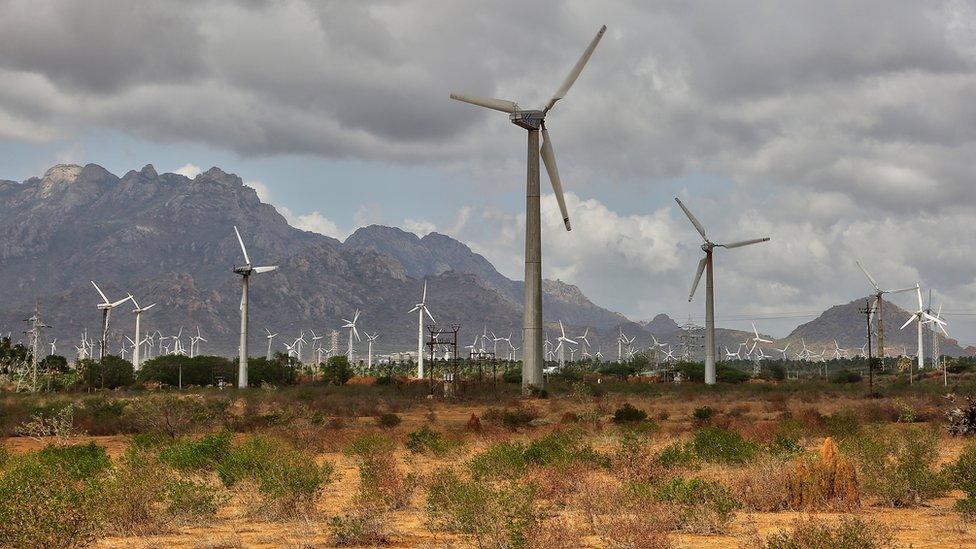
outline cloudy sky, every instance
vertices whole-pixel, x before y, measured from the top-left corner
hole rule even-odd
[[[548,117],[575,230],[565,233],[552,195],[543,205],[545,275],[579,285],[594,301],[638,320],[665,311],[680,321],[703,316],[703,301],[686,302],[701,242],[672,199],[681,196],[718,242],[770,235],[771,243],[716,253],[717,316],[721,325],[745,328],[752,317],[764,332],[782,335],[817,311],[865,295],[868,287],[853,261],[862,258],[882,285],[931,287],[949,312],[950,330],[964,342],[976,342],[976,259],[971,252],[976,225],[976,3],[971,1],[659,2],[390,0],[386,1],[171,1],[161,2],[0,0],[0,178],[23,180],[58,162],[98,163],[118,174],[151,162],[161,171],[195,172],[216,165],[245,179],[297,226],[341,238],[367,222],[396,225],[421,234],[434,230],[459,238],[490,259],[506,275],[521,279],[526,135],[500,113],[450,101],[451,90],[507,98],[533,108],[547,100],[602,23],[610,28],[582,76]],[[910,295],[894,299],[910,306]]]

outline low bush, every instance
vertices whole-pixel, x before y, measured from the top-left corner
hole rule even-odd
[[[359,499],[362,505],[368,508],[394,510],[404,508],[408,503],[417,483],[416,477],[411,474],[404,474],[398,465],[395,456],[391,453],[376,453],[359,457],[359,473],[360,477],[359,492]]]
[[[743,463],[753,458],[759,451],[758,444],[747,441],[737,432],[716,427],[706,427],[696,432],[690,444],[690,448],[699,459],[711,463]]]
[[[429,452],[439,456],[445,454],[456,445],[447,440],[439,432],[433,430],[429,425],[425,424],[418,429],[407,434],[406,446],[411,452],[420,454]],[[471,415],[476,419],[476,416]]]
[[[162,434],[174,439],[188,434],[196,427],[205,423],[209,417],[209,410],[202,396],[196,395],[166,395],[160,394],[145,396],[132,400],[126,408],[123,416],[136,432]]]
[[[224,500],[213,485],[207,482],[189,479],[177,479],[168,483],[165,495],[166,510],[172,517],[180,519],[186,522],[197,522],[213,518]]]
[[[490,423],[499,423],[510,430],[515,431],[522,427],[526,426],[532,421],[538,417],[538,413],[535,409],[527,407],[515,407],[502,409],[494,408],[490,408],[483,414],[482,419]]]
[[[304,510],[313,506],[315,500],[332,477],[333,468],[329,463],[317,465],[313,456],[295,450],[284,445],[282,441],[255,436],[232,448],[218,466],[218,475],[227,487],[244,480],[254,482],[263,498],[256,510],[273,518],[281,517],[292,517]]]
[[[163,448],[159,454],[160,460],[172,467],[182,470],[214,470],[229,452],[231,443],[231,434],[225,430],[216,434],[208,435],[196,440],[178,440]]]
[[[708,406],[703,406],[694,408],[692,415],[692,419],[694,423],[699,425],[707,423],[712,419],[715,414],[714,409]]]
[[[954,487],[963,491],[965,495],[963,499],[956,501],[955,507],[958,512],[968,519],[976,517],[976,443],[970,443],[965,447],[956,461],[946,468]]]
[[[357,546],[376,546],[385,545],[390,542],[390,528],[386,516],[374,509],[359,507],[352,512],[344,515],[330,517],[328,525],[332,535],[331,543],[338,547]]]
[[[495,444],[473,458],[469,463],[470,470],[475,477],[512,478],[522,475],[528,466],[552,467],[558,470],[576,464],[592,466],[609,466],[609,458],[598,453],[588,444],[584,442],[581,435],[574,431],[554,431],[538,439],[533,440],[527,445],[517,442],[508,442]]]
[[[83,446],[51,447],[11,459],[0,476],[0,545],[7,547],[40,548],[62,548],[83,546],[94,540],[102,531],[103,515],[101,506],[103,474],[110,462],[103,449],[91,444]]]
[[[680,477],[676,477],[669,481],[656,486],[654,490],[654,496],[660,502],[673,505],[678,509],[677,526],[683,530],[703,534],[721,533],[727,531],[735,510],[741,506],[725,486],[717,482],[696,478],[686,480]]]
[[[394,428],[400,425],[402,421],[401,417],[399,415],[392,413],[383,413],[376,418],[377,423],[380,427],[390,429]]]
[[[865,491],[878,497],[885,506],[902,507],[918,505],[944,493],[947,488],[946,478],[934,469],[939,453],[938,433],[932,429],[918,427],[896,428],[881,428],[856,438],[850,445],[859,465]]]
[[[515,478],[523,474],[528,464],[525,455],[525,445],[519,442],[503,442],[494,444],[471,459],[469,463],[469,469],[476,478],[488,477],[503,478]]]
[[[429,523],[433,529],[456,533],[479,547],[525,547],[528,532],[537,522],[533,505],[534,491],[533,487],[511,482],[496,484],[478,480],[464,480],[451,470],[443,470],[436,473],[428,485],[426,512]]]
[[[875,522],[855,517],[844,517],[837,523],[833,525],[824,520],[810,517],[796,520],[790,530],[778,532],[763,538],[757,536],[749,546],[765,549],[882,549],[895,547],[890,530]]]
[[[855,383],[860,383],[864,379],[859,373],[844,369],[833,372],[828,379],[832,383],[840,384]]]
[[[327,384],[340,386],[345,384],[355,375],[349,363],[348,358],[344,355],[337,355],[329,358],[327,362],[321,365],[322,381]]]
[[[856,437],[860,435],[862,431],[861,423],[856,414],[849,410],[843,410],[829,416],[823,416],[822,421],[823,427],[827,435],[837,440],[847,439]]]
[[[790,509],[790,469],[784,460],[773,457],[765,457],[745,467],[739,467],[726,473],[725,481],[733,495],[747,510],[762,512],[775,512]]]
[[[362,433],[351,440],[344,449],[344,453],[348,455],[360,457],[386,453],[392,453],[396,447],[396,441],[387,434],[376,430],[371,430]]]
[[[695,467],[697,463],[696,456],[690,445],[683,444],[679,442],[675,442],[665,447],[656,454],[654,461],[659,465],[666,468],[676,468],[680,467],[689,468]]]
[[[629,403],[625,403],[614,412],[613,422],[617,424],[626,424],[646,421],[648,416],[646,412],[635,407]]]

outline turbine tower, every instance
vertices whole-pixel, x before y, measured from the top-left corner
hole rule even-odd
[[[248,311],[249,303],[248,298],[250,274],[259,274],[276,270],[278,266],[253,266],[250,259],[238,228],[234,226],[235,233],[245,260],[245,264],[239,267],[235,266],[233,271],[242,277],[242,296],[240,304],[241,320],[239,354],[238,388],[248,388]]]
[[[676,202],[691,222],[704,241],[701,248],[705,255],[700,260],[688,300],[692,301],[695,292],[704,270],[706,277],[706,316],[705,339],[705,384],[712,384],[716,383],[715,356],[715,345],[713,271],[713,250],[717,247],[722,247],[730,249],[768,241],[771,239],[766,237],[735,242],[727,244],[715,244],[709,240],[702,225],[676,196]]]
[[[418,312],[418,360],[417,379],[424,379],[424,345],[423,338],[424,316],[426,314],[430,318],[431,322],[436,322],[426,305],[427,283],[425,279],[421,302],[417,303],[408,313]]]
[[[522,383],[523,392],[528,393],[533,387],[540,388],[544,385],[543,368],[542,279],[539,158],[541,153],[567,232],[571,227],[551,141],[545,123],[546,116],[558,100],[563,99],[580,74],[606,30],[606,25],[601,27],[561,85],[543,108],[538,110],[523,110],[514,101],[477,97],[453,93],[450,98],[475,105],[507,113],[511,122],[527,131],[527,174],[525,226],[525,262],[523,328],[523,360]],[[542,144],[540,149],[540,129],[542,134]]]
[[[882,306],[883,302],[882,295],[890,293],[892,294],[906,292],[916,288],[910,287],[894,290],[885,290],[881,288],[873,277],[868,273],[859,260],[854,261],[869,281],[875,290],[874,294],[877,311],[877,341],[878,357],[885,358],[884,345],[883,314]]]
[[[368,348],[367,357],[367,368],[370,369],[372,368],[373,346],[374,341],[378,338],[378,332],[372,334],[366,333],[367,339]]]
[[[267,349],[266,357],[266,361],[270,361],[271,357],[272,343],[274,338],[277,337],[278,333],[273,333],[267,328],[265,328],[267,334],[266,338],[268,342]]]
[[[131,299],[131,295],[112,303],[100,289],[94,281],[90,281],[104,301],[96,306],[102,313],[102,331],[99,358],[99,360],[103,360],[106,354],[107,345],[108,327],[109,318],[111,310]]]
[[[140,347],[139,343],[141,343],[140,337],[141,329],[140,331],[141,314],[146,311],[154,307],[157,303],[153,303],[145,307],[140,307],[132,294],[130,292],[129,298],[135,307],[132,312],[134,313],[135,317],[135,333],[134,333],[132,362],[134,370],[139,371],[141,367],[141,360]]]

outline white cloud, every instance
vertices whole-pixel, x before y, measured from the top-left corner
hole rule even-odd
[[[171,173],[182,175],[188,178],[193,179],[202,172],[202,169],[198,166],[191,163],[188,163],[176,169]]]
[[[437,228],[432,222],[425,220],[405,219],[403,223],[403,228],[408,231],[416,234],[422,237],[432,232],[435,232]]]
[[[259,181],[246,181],[245,185],[250,187],[254,189],[261,201],[265,203],[270,203],[271,199],[271,193],[267,185]]]
[[[288,221],[290,225],[299,229],[317,233],[341,240],[345,239],[352,232],[340,229],[335,222],[327,218],[318,211],[313,211],[307,214],[295,215],[289,208],[282,206],[275,207],[281,215]]]

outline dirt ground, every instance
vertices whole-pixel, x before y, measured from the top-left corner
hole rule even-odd
[[[205,527],[174,527],[170,533],[143,537],[113,537],[100,540],[96,546],[114,548],[148,548],[329,547],[328,518],[351,508],[358,489],[358,469],[352,458],[343,454],[337,441],[335,450],[319,454],[318,458],[336,465],[337,479],[327,487],[316,508],[303,520],[292,522],[256,522],[244,516],[245,502],[232,500],[220,510],[217,521]],[[916,508],[896,509],[877,506],[869,501],[856,513],[859,517],[876,521],[891,528],[898,546],[915,548],[976,547],[976,536],[973,525],[963,522],[951,507],[962,493],[953,493]],[[766,535],[789,526],[797,518],[810,515],[793,512],[759,513],[739,511],[727,535],[694,535],[673,532],[672,538],[678,547],[698,548],[750,547],[749,540],[757,533]],[[391,513],[395,534],[389,547],[424,548],[465,547],[465,543],[450,535],[432,532],[426,527],[423,495],[417,495],[409,508]],[[472,414],[481,415],[486,407],[460,404],[437,403],[400,413],[404,421],[395,431],[400,437],[432,419],[437,430],[461,432]],[[653,416],[668,414],[668,419],[658,420],[663,428],[655,443],[664,446],[689,432],[691,410],[702,403],[678,398],[641,401],[632,397],[630,401],[650,411]],[[414,455],[401,448],[397,456],[410,470],[424,474],[453,461],[462,461],[498,439],[474,437],[466,443],[463,453],[443,459]],[[709,404],[716,407],[744,406],[749,409],[747,416],[751,421],[774,419],[779,411],[767,401],[727,403],[719,399]],[[541,403],[545,416],[557,421],[561,414],[577,406],[569,399],[556,399]],[[88,437],[107,449],[113,457],[120,455],[128,443],[128,436]],[[940,458],[944,462],[954,460],[965,442],[944,436]],[[348,422],[343,430],[348,437],[375,425],[373,418],[359,418]],[[10,438],[5,442],[12,451],[21,452],[37,448],[40,443],[24,438]],[[819,407],[826,413],[850,404],[839,400],[824,403]],[[596,448],[610,444],[610,432],[603,439],[598,432],[591,440]],[[836,513],[813,513],[817,517],[836,519],[843,515]],[[602,547],[599,538],[586,539],[588,547]],[[625,400],[615,396],[609,406]]]

